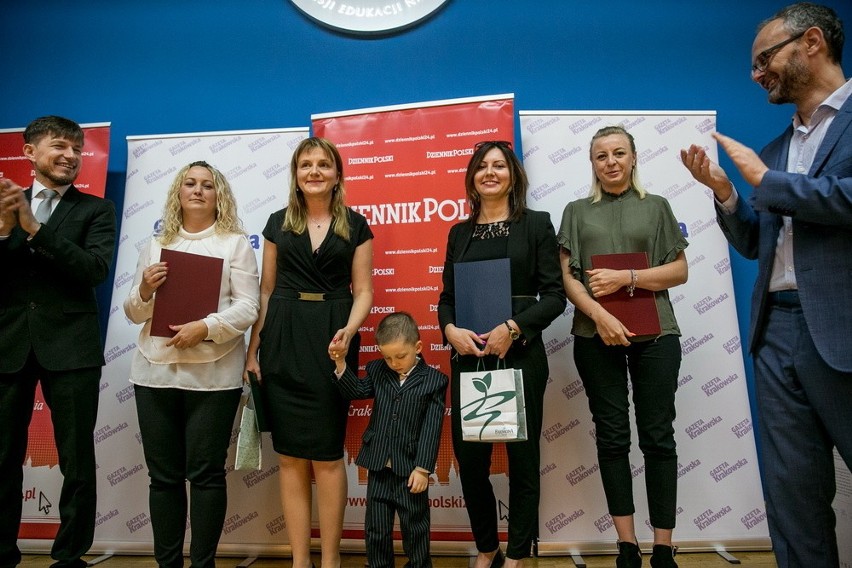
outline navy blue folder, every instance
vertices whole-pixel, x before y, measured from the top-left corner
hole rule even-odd
[[[492,260],[456,263],[454,265],[455,301],[456,327],[472,330],[478,334],[489,332],[498,325],[512,317],[511,304],[511,283],[510,260],[506,258]]]
[[[268,416],[269,416],[268,403],[264,385],[257,379],[257,375],[249,370],[248,374],[252,398],[253,408],[255,412],[256,420],[259,432],[267,432],[271,431],[271,427]]]

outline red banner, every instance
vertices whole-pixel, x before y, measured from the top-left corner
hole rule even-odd
[[[39,384],[36,391],[32,418],[29,429],[28,449],[24,461],[24,483],[23,488],[24,510],[18,538],[26,539],[53,539],[59,526],[58,504],[61,482],[50,414]],[[81,191],[103,197],[105,193],[109,147],[110,128],[108,123],[82,125],[85,135],[81,170],[74,184]],[[23,154],[23,128],[0,130],[0,177],[5,177],[24,187],[30,186],[35,176],[31,163]]]
[[[314,133],[334,142],[342,155],[348,206],[366,217],[375,236],[373,264],[374,305],[362,328],[361,367],[379,356],[374,337],[376,327],[385,314],[405,310],[413,315],[420,328],[424,360],[450,376],[449,352],[444,345],[437,319],[437,311],[448,231],[452,225],[470,217],[463,184],[466,168],[476,142],[487,140],[514,140],[513,95],[502,95],[497,97],[444,101],[312,116]],[[361,445],[361,436],[368,423],[373,401],[353,401],[346,441],[347,460],[352,463]],[[440,486],[457,485],[457,475],[453,457],[449,414],[446,415],[436,473]],[[433,540],[469,540],[469,531],[457,532],[441,526],[438,518],[433,514]],[[496,452],[493,473],[506,473],[505,453]],[[362,537],[363,531],[346,531],[348,539]],[[359,468],[359,483],[366,483],[366,472]],[[440,490],[433,486],[429,497],[435,498]]]
[[[103,197],[104,196],[109,152],[109,140],[110,130],[108,122],[91,125],[82,125],[85,136],[83,151],[83,161],[80,173],[74,185],[81,191]],[[30,186],[35,175],[31,162],[23,155],[23,128],[16,129],[0,130],[0,177],[5,177],[24,187]]]

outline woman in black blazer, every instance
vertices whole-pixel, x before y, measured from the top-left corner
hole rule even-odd
[[[498,568],[506,561],[509,568],[517,568],[530,553],[532,542],[537,536],[540,485],[539,470],[539,441],[542,423],[543,398],[549,370],[541,332],[565,309],[566,299],[562,285],[556,236],[548,213],[531,211],[526,208],[527,177],[509,142],[489,141],[477,144],[468,166],[465,178],[466,195],[471,212],[470,218],[452,227],[449,234],[438,313],[442,333],[453,349],[451,392],[453,445],[472,531],[479,551],[474,568]],[[498,358],[504,360],[507,367],[523,369],[528,440],[507,444],[509,467],[509,510],[508,544],[505,559],[499,547],[496,499],[489,479],[492,443],[462,441],[459,378],[461,372],[475,370],[481,357],[487,369],[495,369]],[[454,263],[486,260],[509,257],[511,267],[512,317],[489,330],[470,330],[456,326],[456,297],[454,285]],[[483,281],[482,293],[488,293],[489,285]]]

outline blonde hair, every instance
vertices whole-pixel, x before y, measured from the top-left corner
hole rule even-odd
[[[595,141],[600,138],[613,135],[623,135],[628,139],[634,158],[634,162],[631,174],[630,184],[637,192],[640,199],[644,199],[646,192],[640,181],[638,171],[638,164],[636,161],[636,149],[634,137],[622,126],[618,125],[616,126],[608,126],[600,129],[594,134],[590,143],[590,161],[593,160],[592,149]],[[602,185],[592,166],[592,182],[589,195],[592,203],[596,203],[601,200],[603,193]]]
[[[338,173],[338,182],[332,191],[330,212],[332,216],[332,223],[331,228],[335,234],[348,242],[350,238],[350,228],[348,212],[345,202],[345,194],[343,168],[341,156],[333,143],[326,139],[318,137],[309,137],[301,142],[294,151],[291,160],[291,175],[289,197],[289,201],[282,228],[285,231],[291,231],[296,234],[301,234],[307,229],[307,207],[302,190],[298,187],[297,180],[298,161],[302,154],[314,148],[319,148],[333,161]]]
[[[196,161],[185,166],[179,170],[170,187],[167,194],[162,217],[162,231],[158,238],[161,244],[167,245],[174,241],[182,226],[182,212],[180,202],[180,189],[187,176],[190,169],[194,167],[204,167],[210,172],[213,178],[216,193],[215,230],[216,234],[246,234],[237,213],[237,205],[230,184],[219,170],[204,161]]]

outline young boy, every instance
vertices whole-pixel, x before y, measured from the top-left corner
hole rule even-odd
[[[374,360],[366,365],[366,378],[358,379],[342,358],[335,358],[337,384],[343,396],[352,399],[374,398],[374,408],[355,463],[369,470],[365,527],[368,564],[372,568],[394,568],[393,533],[394,513],[399,514],[404,550],[411,568],[431,568],[430,545],[430,514],[427,492],[430,474],[435,466],[445,410],[445,395],[448,383],[446,375],[428,366],[419,355],[422,347],[416,322],[407,312],[389,314],[380,323],[374,337],[384,360]]]

